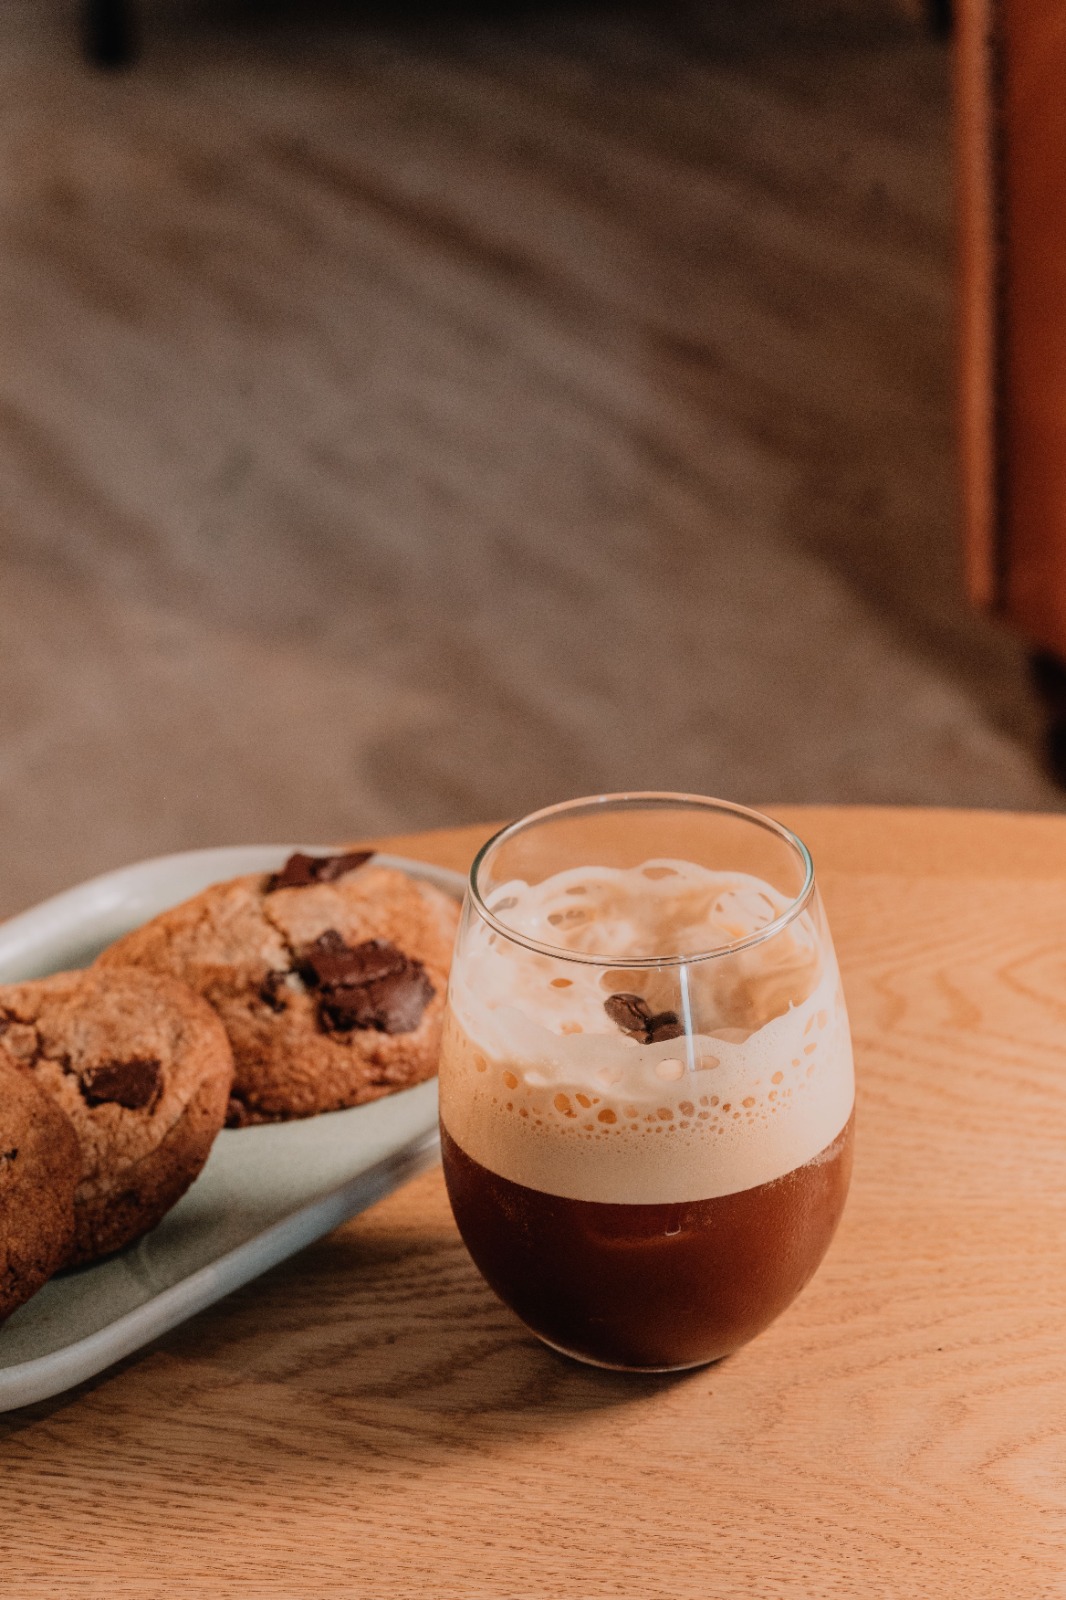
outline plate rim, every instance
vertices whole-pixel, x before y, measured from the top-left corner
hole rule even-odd
[[[434,1163],[439,1153],[439,1132],[429,1126],[356,1175],[336,1185],[90,1333],[46,1353],[0,1368],[0,1413],[56,1397],[94,1377],[290,1257],[383,1198]],[[271,870],[297,849],[321,854],[337,847],[317,845],[241,845],[209,847],[152,857],[99,874],[0,921],[0,970],[7,960],[45,948],[49,941],[125,904],[135,883],[191,866],[206,868],[215,860],[246,856],[245,872]],[[464,874],[431,862],[374,851],[381,863],[433,883],[461,903],[467,886]],[[186,892],[148,914],[145,920],[193,896]],[[229,870],[208,881],[223,882],[241,872]]]
[[[8,947],[28,937],[31,942],[43,942],[55,921],[67,916],[74,918],[91,904],[98,911],[123,904],[124,896],[117,892],[107,895],[108,886],[120,887],[168,870],[177,871],[181,864],[206,866],[220,857],[247,856],[244,873],[269,870],[274,863],[263,859],[261,865],[254,864],[258,858],[284,858],[296,851],[324,853],[336,852],[337,846],[291,844],[214,846],[164,854],[114,868],[59,891],[26,908],[0,920],[0,968],[9,953]],[[466,893],[467,876],[455,869],[385,851],[372,852],[384,864],[436,883],[461,903]],[[238,870],[212,879],[205,886],[244,874]],[[172,907],[193,895],[185,895],[171,902]]]

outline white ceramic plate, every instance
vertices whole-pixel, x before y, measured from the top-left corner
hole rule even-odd
[[[220,1132],[203,1173],[158,1227],[135,1245],[100,1264],[56,1276],[0,1328],[0,1412],[51,1397],[103,1370],[379,1200],[438,1157],[436,1080],[364,1106],[296,1122]],[[0,925],[0,982],[18,981],[85,964],[118,936],[221,879],[278,868],[293,850],[320,846],[219,848],[172,855],[111,872],[49,900]],[[421,877],[461,899],[465,887],[462,875],[426,864],[383,855],[376,859]]]

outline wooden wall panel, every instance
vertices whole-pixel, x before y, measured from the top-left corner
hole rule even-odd
[[[968,591],[975,603],[990,609],[1000,604],[999,517],[999,469],[997,444],[998,284],[998,253],[996,249],[997,158],[998,144],[993,86],[995,54],[992,32],[992,0],[967,0],[958,15],[955,58],[956,102],[956,196],[959,242],[960,445],[965,562]]]
[[[1002,611],[1031,641],[1066,658],[1066,9],[1059,0],[967,0],[960,11],[956,58],[960,269],[961,423],[964,523],[969,591],[977,603]]]
[[[1059,0],[1004,0],[1003,138],[1006,185],[1003,208],[1003,270],[1006,316],[1003,388],[1008,507],[1005,599],[1009,615],[1036,641],[1066,657],[1066,10]]]

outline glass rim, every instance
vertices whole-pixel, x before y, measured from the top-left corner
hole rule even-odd
[[[480,847],[469,870],[468,891],[475,910],[493,931],[510,942],[552,958],[608,969],[615,968],[640,970],[689,965],[743,952],[776,936],[806,909],[815,891],[815,870],[810,850],[799,835],[778,820],[749,806],[713,797],[665,791],[634,791],[585,796],[541,808],[503,826]],[[490,851],[511,836],[530,825],[571,812],[624,804],[652,808],[669,805],[724,813],[773,833],[797,855],[804,868],[803,884],[782,912],[763,928],[741,938],[697,952],[662,956],[621,957],[590,954],[539,941],[509,927],[490,910],[478,886],[478,873]]]

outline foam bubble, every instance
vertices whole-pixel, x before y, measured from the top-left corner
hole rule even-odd
[[[453,968],[450,1009],[441,1051],[441,1115],[449,1133],[471,1157],[504,1178],[565,1197],[619,1203],[662,1203],[713,1198],[771,1181],[810,1161],[834,1141],[851,1115],[854,1093],[850,1035],[831,943],[818,937],[808,912],[753,949],[716,959],[649,969],[626,969],[625,962],[653,952],[692,953],[758,932],[784,910],[785,902],[771,886],[747,875],[714,873],[688,862],[654,861],[632,869],[574,869],[534,886],[515,881],[498,890],[490,905],[511,927],[539,941],[618,962],[610,968],[543,955],[494,935],[473,917],[462,955]],[[674,1010],[690,1023],[685,1036],[646,1046],[621,1032],[603,1010],[607,994],[640,993],[653,1011]]]

